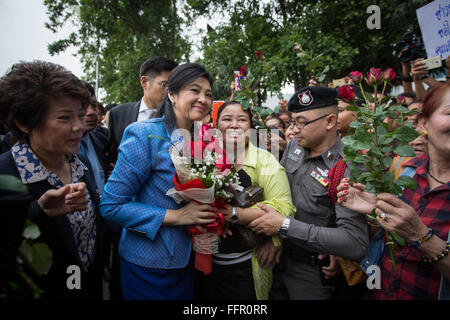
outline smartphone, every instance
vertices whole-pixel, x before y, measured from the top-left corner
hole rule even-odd
[[[434,69],[438,68],[442,66],[442,60],[440,56],[437,56],[424,60],[424,65],[426,66],[427,70]]]

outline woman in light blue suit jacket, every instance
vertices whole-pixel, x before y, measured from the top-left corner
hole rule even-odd
[[[133,123],[125,131],[119,149],[118,161],[104,189],[100,206],[101,214],[104,218],[118,223],[124,227],[119,246],[119,254],[121,258],[121,280],[124,299],[193,299],[193,270],[190,262],[191,248],[191,239],[187,232],[186,225],[199,224],[207,224],[214,221],[215,211],[211,206],[191,202],[182,207],[165,193],[173,187],[173,178],[175,170],[168,151],[172,144],[182,139],[180,133],[183,129],[190,133],[194,121],[201,121],[211,108],[212,102],[212,80],[210,74],[199,64],[186,63],[173,69],[168,80],[165,98],[155,117],[146,121]],[[149,138],[151,134],[162,138]]]

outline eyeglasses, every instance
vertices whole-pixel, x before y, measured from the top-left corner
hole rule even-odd
[[[167,84],[167,82],[163,81],[158,81],[160,82],[156,82],[164,88],[166,88]],[[150,82],[153,81],[154,78],[153,78],[149,76],[145,76]]]
[[[290,122],[289,127],[292,129],[294,126],[298,128],[299,129],[303,129],[308,125],[327,116],[331,114],[327,114],[325,115],[324,115],[315,119],[307,121],[297,121],[295,120]]]

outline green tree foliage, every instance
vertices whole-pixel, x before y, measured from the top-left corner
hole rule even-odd
[[[139,69],[141,64],[150,57],[159,55],[164,56],[179,62],[188,60],[191,52],[190,44],[181,34],[182,20],[178,14],[176,1],[156,0],[43,0],[47,8],[50,22],[45,25],[55,33],[65,22],[70,21],[77,26],[67,38],[49,44],[49,53],[56,54],[63,51],[70,45],[78,47],[87,80],[95,81],[96,58],[99,62],[99,84],[106,92],[105,101],[119,103],[138,100],[142,95],[142,89],[139,84]]]
[[[207,34],[203,40],[202,50],[204,55],[202,62],[220,79],[216,84],[215,92],[221,96],[229,95],[229,85],[232,79],[233,70],[237,70],[242,65],[246,65],[250,70],[257,68],[258,62],[254,54],[257,49],[265,55],[266,63],[272,65],[273,70],[267,75],[268,79],[262,86],[263,91],[281,87],[287,83],[294,84],[296,89],[306,85],[312,76],[322,76],[322,83],[326,84],[333,79],[344,77],[354,69],[368,69],[373,66],[384,68],[391,67],[400,68],[396,53],[396,44],[403,39],[404,33],[410,29],[420,35],[415,10],[431,1],[414,0],[410,1],[394,0],[365,0],[305,1],[285,0],[259,1],[253,0],[218,1],[204,0],[189,0],[188,4],[191,11],[190,19],[201,16],[211,18],[229,15],[230,19],[221,19],[217,26]],[[366,23],[370,15],[366,11],[367,7],[374,4],[379,5],[381,14],[381,29],[368,30]],[[299,43],[304,51],[300,53],[292,49]]]
[[[46,26],[55,32],[67,21],[79,14],[76,20],[79,26],[68,38],[49,44],[50,53],[62,52],[69,45],[77,46],[89,80],[94,80],[95,62],[99,52],[100,70],[100,86],[106,90],[108,102],[124,102],[138,99],[142,94],[137,77],[139,66],[146,58],[156,55],[164,55],[179,62],[188,61],[192,53],[191,42],[199,42],[201,57],[198,62],[203,63],[216,79],[213,90],[215,99],[226,99],[231,95],[230,86],[235,71],[245,64],[253,74],[259,74],[262,65],[255,55],[257,49],[264,54],[264,74],[259,85],[257,94],[261,101],[288,83],[293,84],[296,89],[306,85],[313,75],[325,85],[333,79],[342,78],[354,69],[367,70],[373,66],[382,68],[393,67],[399,71],[400,65],[396,56],[399,51],[395,44],[402,40],[406,31],[413,30],[420,35],[415,10],[432,1],[429,0],[336,0],[332,1],[308,0],[154,0],[43,0],[48,9],[50,22]],[[366,23],[370,15],[366,10],[373,3],[381,9],[381,29],[368,29]],[[181,30],[195,26],[197,21],[208,21],[208,32],[183,36]],[[302,52],[294,50],[296,44],[301,44]]]

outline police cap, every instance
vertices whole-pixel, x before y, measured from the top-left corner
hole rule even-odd
[[[338,91],[334,88],[323,87],[317,86],[310,86],[301,89],[296,92],[290,99],[288,103],[288,110],[291,112],[300,112],[313,109],[321,108],[333,105],[337,105],[338,101],[337,99]]]

